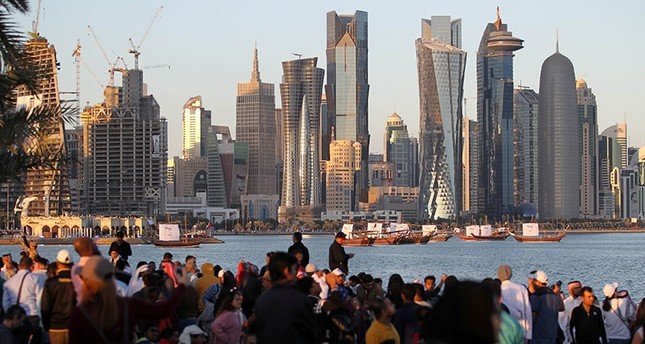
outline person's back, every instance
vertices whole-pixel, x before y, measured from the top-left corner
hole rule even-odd
[[[412,339],[419,329],[419,322],[416,315],[420,306],[414,302],[414,298],[416,291],[412,284],[405,284],[402,289],[401,294],[403,302],[402,306],[397,310],[392,319],[393,324],[397,330],[402,343],[412,343]]]
[[[536,315],[533,324],[533,331],[532,340],[550,339],[556,339],[558,335],[559,324],[558,321],[558,315],[560,311],[564,311],[564,305],[562,299],[551,291],[551,289],[544,287],[542,287],[537,289],[535,293],[530,297],[532,312]]]
[[[41,304],[42,319],[45,330],[49,332],[50,338],[52,343],[57,343],[66,342],[68,337],[68,324],[71,313],[76,304],[76,297],[71,277],[71,262],[69,258],[69,254],[65,249],[65,254],[59,253],[57,261],[57,275],[46,280],[44,287]]]

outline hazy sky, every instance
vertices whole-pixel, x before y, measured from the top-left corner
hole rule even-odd
[[[181,154],[181,108],[191,96],[202,95],[205,107],[213,112],[213,124],[228,125],[235,131],[235,101],[236,83],[250,80],[253,46],[257,41],[262,81],[276,84],[276,106],[280,105],[279,86],[282,72],[281,61],[295,58],[291,53],[299,53],[306,57],[319,57],[318,66],[326,69],[326,12],[335,10],[340,14],[352,14],[356,10],[368,11],[369,85],[369,127],[371,135],[371,152],[382,152],[384,124],[387,116],[395,111],[402,116],[412,136],[418,136],[419,118],[417,68],[414,42],[420,35],[420,19],[436,15],[449,15],[463,20],[463,49],[468,52],[465,84],[466,116],[476,119],[476,52],[484,27],[495,20],[495,7],[499,5],[502,19],[514,36],[524,39],[525,48],[516,52],[514,73],[516,83],[538,89],[540,68],[543,61],[555,51],[555,30],[559,28],[560,52],[573,61],[577,77],[584,77],[598,99],[599,132],[627,116],[630,145],[645,146],[643,106],[645,69],[644,65],[645,1],[502,0],[497,2],[477,0],[467,1],[403,1],[397,2],[332,0],[304,1],[291,0],[287,1],[149,1],[115,0],[107,1],[67,0],[63,1],[43,0],[39,32],[56,46],[60,63],[59,80],[61,91],[75,91],[76,71],[72,52],[79,38],[82,45],[82,57],[104,85],[108,82],[108,67],[87,27],[92,26],[112,61],[121,55],[132,69],[134,57],[128,52],[130,36],[138,44],[158,7],[165,6],[141,48],[140,67],[168,63],[171,67],[144,71],[144,81],[161,106],[162,115],[169,121],[169,156]],[[102,90],[86,67],[81,66],[81,101],[92,104],[102,101]],[[26,31],[31,29],[32,16],[17,18]],[[117,72],[116,84],[120,84],[120,76]]]

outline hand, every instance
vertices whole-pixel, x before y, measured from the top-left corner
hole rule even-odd
[[[187,271],[185,267],[181,266],[182,267],[175,267],[175,277],[178,284],[188,285],[189,283],[187,276]]]
[[[355,254],[354,253],[350,253],[348,254],[349,258],[353,258]]]

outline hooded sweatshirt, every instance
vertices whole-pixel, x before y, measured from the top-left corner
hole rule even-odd
[[[208,288],[214,284],[219,284],[220,282],[219,278],[215,276],[214,272],[214,268],[213,264],[209,263],[205,263],[201,265],[201,269],[203,276],[199,278],[195,284],[195,288],[198,294],[199,301],[198,306],[200,312],[204,310],[205,306],[203,303],[202,299],[204,295]]]

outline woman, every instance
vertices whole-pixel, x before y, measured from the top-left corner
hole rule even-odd
[[[402,279],[401,275],[395,273],[391,275],[388,282],[387,291],[387,297],[395,306],[397,310],[403,305],[403,301],[401,297],[401,293],[404,283],[403,279]]]
[[[635,306],[629,297],[626,293],[619,296],[617,292],[618,283],[606,284],[603,289],[603,293],[605,297],[602,305],[602,309],[607,341],[611,344],[629,344],[631,339],[631,332],[630,325],[634,320],[636,315]]]
[[[101,344],[130,342],[134,340],[135,323],[142,319],[156,319],[172,314],[181,300],[187,283],[185,270],[177,270],[177,280],[179,284],[168,301],[153,304],[134,298],[121,298],[117,296],[113,275],[114,271],[109,261],[100,256],[91,256],[80,270],[80,276],[83,282],[82,290],[83,294],[82,302],[72,311],[69,322],[69,343],[101,343]]]
[[[631,342],[633,344],[640,344],[645,342],[644,325],[645,327],[645,298],[643,298],[639,304],[638,309],[636,315],[636,319],[633,323],[632,328],[635,330],[633,338]]]
[[[215,321],[211,324],[211,329],[216,344],[239,344],[243,335],[242,329],[246,319],[241,310],[243,298],[241,292],[236,290],[227,294],[226,294],[216,315]]]

